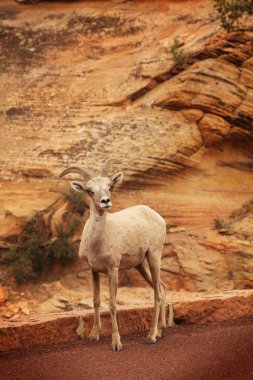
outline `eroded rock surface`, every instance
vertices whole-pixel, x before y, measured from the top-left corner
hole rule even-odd
[[[68,187],[68,180],[58,180],[58,174],[62,169],[74,163],[82,165],[96,173],[107,156],[118,156],[122,158],[126,181],[124,187],[114,195],[114,210],[140,203],[148,204],[162,214],[170,228],[164,253],[163,276],[170,288],[195,291],[252,287],[252,218],[250,213],[225,236],[214,229],[214,220],[225,220],[235,210],[252,199],[252,172],[253,168],[252,131],[253,78],[252,41],[253,32],[250,24],[244,31],[227,34],[222,30],[212,8],[212,2],[200,0],[196,2],[176,1],[139,2],[134,5],[130,2],[114,2],[42,3],[22,6],[10,0],[0,3],[1,27],[1,82],[4,89],[0,94],[1,104],[0,157],[1,164],[0,191],[1,196],[0,225],[1,249],[8,249],[12,238],[20,233],[22,223],[36,211],[47,213],[52,204],[58,204],[59,208],[50,214],[52,232],[64,213],[64,203],[58,200]],[[179,38],[187,55],[183,65],[177,67],[169,51],[175,36]],[[140,281],[130,272],[128,281]]]

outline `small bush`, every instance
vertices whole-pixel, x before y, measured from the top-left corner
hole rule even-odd
[[[81,216],[83,216],[85,209],[89,208],[88,207],[84,199],[84,197],[82,193],[79,193],[70,188],[70,190],[69,191],[64,193],[64,199],[68,202],[69,202],[72,208],[73,213],[77,213]]]
[[[46,230],[42,215],[37,214],[25,224],[17,246],[5,256],[4,261],[12,265],[12,273],[17,283],[20,283],[28,281],[34,281],[38,276],[40,274],[47,269],[51,269],[52,264],[59,264],[63,266],[73,261],[77,256],[76,250],[71,241],[70,241],[80,224],[80,220],[74,219],[67,228],[64,228],[62,224],[56,226],[58,236],[54,241],[50,242],[50,238]]]
[[[64,266],[72,262],[76,259],[77,255],[75,248],[69,240],[73,235],[75,231],[79,228],[80,224],[79,220],[76,219],[71,222],[69,226],[65,230],[63,224],[57,224],[56,228],[58,236],[53,242],[48,245],[48,254],[49,260],[54,263],[58,263]]]
[[[173,43],[170,48],[170,52],[172,55],[173,59],[177,66],[178,65],[182,65],[184,62],[186,58],[186,54],[184,50],[185,49],[180,48],[182,45],[182,43],[180,42],[178,37],[174,37],[174,39]]]
[[[253,14],[253,1],[251,0],[214,0],[214,7],[218,13],[222,27],[227,31],[229,32],[235,29],[234,22],[244,13],[251,15]]]
[[[221,231],[230,230],[232,223],[232,222],[228,220],[229,221],[227,221],[220,219],[214,219],[213,224],[215,229],[219,231]]]
[[[11,251],[8,256],[7,261],[13,263],[12,273],[17,283],[34,280],[37,274],[43,271],[45,267],[46,263],[46,257],[43,245],[45,244],[46,240],[46,236],[34,231],[31,234],[26,236],[24,241],[18,246]]]

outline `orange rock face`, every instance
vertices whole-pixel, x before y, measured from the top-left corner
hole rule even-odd
[[[21,223],[37,211],[43,211],[52,222],[51,231],[55,234],[55,224],[59,222],[64,212],[63,202],[59,201],[59,210],[52,211],[49,218],[48,210],[68,187],[68,180],[58,180],[58,174],[66,167],[76,162],[97,173],[106,157],[118,156],[122,158],[122,169],[125,175],[125,186],[114,194],[114,211],[136,204],[148,204],[159,212],[168,224],[168,234],[162,267],[162,275],[170,288],[196,291],[252,287],[253,245],[252,218],[248,215],[242,218],[228,236],[213,228],[216,221],[223,222],[230,219],[231,213],[252,199],[253,142],[252,127],[253,92],[252,28],[227,34],[221,29],[212,7],[212,2],[200,0],[193,2],[180,1],[132,2],[115,2],[41,3],[34,5],[24,5],[8,0],[0,4],[1,26],[1,83],[4,90],[0,95],[1,106],[0,155],[1,166],[0,185],[0,247],[8,248],[11,237],[19,235]],[[177,35],[187,58],[181,66],[176,65],[169,49]],[[134,274],[130,273],[128,278],[139,281]]]
[[[7,289],[6,289],[2,286],[0,286],[0,305],[4,303],[5,303],[5,302],[8,298],[8,293]]]

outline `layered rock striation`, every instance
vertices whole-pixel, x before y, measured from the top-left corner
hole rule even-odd
[[[96,173],[105,159],[110,156],[122,157],[126,181],[123,188],[114,194],[114,210],[140,203],[148,204],[162,214],[168,225],[168,233],[163,262],[163,276],[170,287],[198,291],[252,287],[252,217],[247,216],[248,233],[239,236],[235,230],[224,236],[215,227],[215,220],[225,220],[237,209],[252,199],[253,138],[252,129],[253,79],[252,41],[253,31],[250,22],[243,30],[227,34],[221,28],[212,7],[212,2],[200,0],[194,3],[186,1],[128,2],[90,2],[20,5],[9,0],[0,4],[1,66],[1,125],[0,136],[1,188],[0,231],[2,248],[7,249],[12,239],[20,233],[22,222],[36,212],[46,210],[59,199],[68,186],[68,180],[60,180],[56,177],[63,168],[77,162]],[[185,54],[185,61],[177,66],[169,50],[175,37],[179,38]],[[51,231],[63,212],[55,210],[56,217],[50,216]]]

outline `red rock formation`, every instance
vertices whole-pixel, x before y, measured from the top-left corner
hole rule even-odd
[[[252,113],[253,91],[252,29],[249,24],[243,31],[227,34],[221,30],[210,1],[165,1],[132,3],[126,2],[90,2],[19,5],[9,0],[0,4],[0,13],[3,19],[1,27],[1,80],[4,90],[0,95],[2,103],[0,140],[1,182],[0,186],[1,199],[0,222],[2,246],[6,246],[6,238],[19,233],[21,222],[35,211],[46,210],[68,186],[68,180],[60,180],[56,177],[64,167],[77,162],[94,171],[98,170],[106,157],[116,155],[122,158],[126,181],[123,189],[114,194],[114,210],[138,203],[147,203],[164,216],[168,224],[183,228],[181,232],[171,230],[164,253],[163,274],[170,287],[192,290],[221,289],[252,287],[252,273],[245,268],[252,265],[252,234],[244,235],[246,246],[240,241],[236,241],[237,249],[231,248],[237,238],[226,237],[226,243],[218,232],[212,232],[214,220],[227,218],[231,212],[252,199]],[[186,60],[182,66],[176,66],[169,52],[174,36],[178,36],[186,53]],[[62,208],[49,218],[57,221],[62,213]],[[247,223],[252,225],[252,219],[248,216]]]

